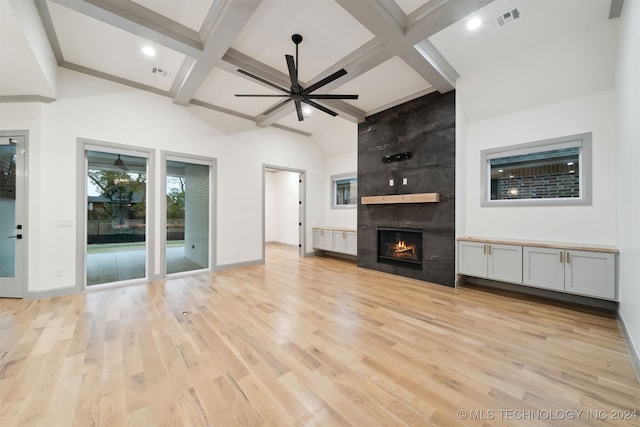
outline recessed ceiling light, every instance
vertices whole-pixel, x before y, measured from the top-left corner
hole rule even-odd
[[[471,19],[467,22],[467,29],[472,31],[477,29],[482,25],[482,21],[481,19],[476,17]]]
[[[154,57],[156,54],[156,52],[154,48],[150,46],[144,46],[142,49],[143,54],[150,57]]]
[[[309,106],[304,106],[302,109],[303,115],[308,116],[311,114],[312,110]]]

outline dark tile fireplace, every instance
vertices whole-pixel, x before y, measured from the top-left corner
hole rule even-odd
[[[377,232],[378,262],[401,266],[418,270],[422,270],[422,231],[415,229],[392,228],[378,227]]]
[[[358,197],[413,195],[423,193],[439,193],[439,201],[421,203],[363,203],[359,199],[358,212],[358,266],[448,286],[455,286],[455,152],[456,142],[455,113],[455,91],[442,94],[435,92],[367,117],[358,127]]]

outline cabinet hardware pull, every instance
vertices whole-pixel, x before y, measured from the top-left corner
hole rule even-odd
[[[483,245],[483,254],[486,254],[487,253],[486,250],[487,245],[485,245],[487,244]]]
[[[490,256],[492,252],[491,251],[491,245],[488,245],[488,253]]]
[[[560,259],[560,263],[561,263],[565,262],[563,260],[563,253],[561,250],[559,253]]]
[[[566,254],[566,261],[568,265],[570,262],[570,254],[568,251]]]

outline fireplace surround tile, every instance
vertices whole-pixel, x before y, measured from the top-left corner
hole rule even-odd
[[[393,108],[368,117],[359,127],[358,150],[358,196],[370,196],[435,192],[440,194],[440,203],[396,205],[358,205],[358,266],[454,287],[455,277],[455,92],[445,94],[433,93]],[[422,271],[378,262],[377,255],[377,227],[395,227],[421,230],[423,234],[422,251]],[[407,151],[412,153],[411,159],[388,163],[382,163],[382,157]],[[394,180],[394,187],[389,187],[389,178]],[[407,185],[401,185],[403,178],[407,178]]]

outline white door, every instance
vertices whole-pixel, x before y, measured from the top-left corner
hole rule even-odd
[[[565,266],[564,262],[565,256],[565,251],[561,249],[536,247],[524,247],[523,256],[523,284],[534,287],[550,289],[561,291],[565,291]]]
[[[458,261],[459,265],[458,272],[460,274],[476,277],[485,278],[487,277],[487,243],[459,241],[458,244]]]
[[[25,213],[24,206],[24,186],[25,156],[26,150],[25,143],[26,135],[11,135],[3,131],[0,135],[0,297],[22,298],[24,294],[24,283],[26,275],[26,244],[24,222]]]
[[[584,251],[566,251],[565,264],[565,291],[577,294],[613,300],[616,300],[615,277],[615,254]]]
[[[487,275],[489,279],[519,284],[522,284],[522,246],[498,244],[489,244],[487,248],[488,256],[488,268]]]

